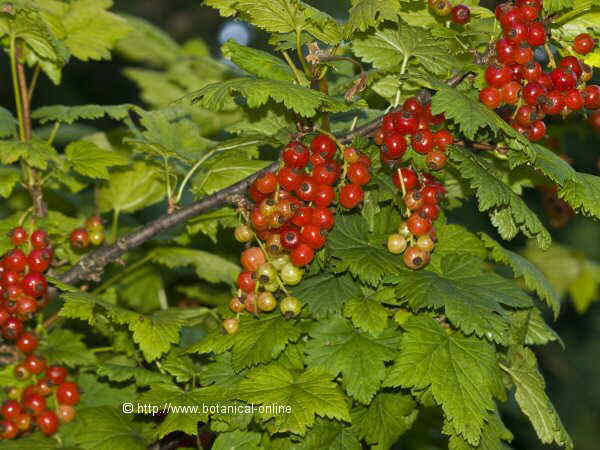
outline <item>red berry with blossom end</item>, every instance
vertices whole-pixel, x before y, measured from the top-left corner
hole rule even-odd
[[[440,130],[433,134],[434,146],[442,151],[445,151],[448,145],[453,145],[453,135],[447,130]]]
[[[527,37],[528,29],[526,25],[522,22],[518,22],[513,24],[509,27],[504,29],[504,36],[507,40],[511,44],[516,46],[522,43]]]
[[[583,108],[584,104],[584,99],[580,91],[576,89],[570,89],[564,93],[564,98],[565,104],[569,109],[574,111]]]
[[[294,225],[301,227],[310,223],[311,223],[312,216],[313,212],[313,208],[308,206],[304,206],[299,209],[291,220]]]
[[[76,249],[84,249],[88,247],[90,241],[88,231],[84,228],[77,228],[71,232],[69,239],[72,246]]]
[[[46,231],[41,229],[38,229],[33,232],[30,237],[30,241],[34,248],[39,249],[43,249],[49,245],[49,240],[48,235]]]
[[[28,266],[31,271],[43,273],[48,269],[50,261],[48,259],[46,249],[42,250],[38,249],[33,249],[27,257],[27,262]]]
[[[510,5],[502,10],[496,9],[496,14],[500,13],[500,17],[496,16],[500,22],[501,26],[505,29],[509,28],[514,25],[523,22],[524,18],[520,9]],[[500,4],[499,8],[503,7]]]
[[[455,23],[460,25],[464,25],[470,21],[471,13],[470,9],[466,5],[459,4],[452,9],[451,14],[451,20]]]
[[[327,160],[332,158],[335,154],[337,148],[335,143],[328,135],[320,134],[315,137],[311,143],[311,150],[312,152],[320,155]]]
[[[238,288],[247,293],[253,292],[255,288],[256,284],[256,279],[255,281],[254,273],[249,271],[242,271],[237,278],[237,284]]]
[[[44,397],[37,392],[33,392],[33,393],[24,398],[22,404],[24,411],[34,416],[37,416],[43,412],[46,408],[46,401]]]
[[[258,191],[264,194],[270,194],[274,192],[276,188],[277,184],[277,178],[275,174],[271,172],[267,172],[267,173],[263,175],[256,180],[256,187]]]
[[[422,154],[426,154],[430,152],[433,148],[434,144],[434,140],[433,135],[430,131],[426,130],[422,130],[412,136],[411,143],[413,149],[418,153]]]
[[[323,229],[329,230],[333,227],[334,223],[334,216],[332,212],[328,209],[324,207],[317,207],[313,209],[311,223]]]
[[[311,247],[304,243],[302,243],[291,252],[290,257],[291,261],[295,266],[302,267],[310,263],[313,259],[314,253]]]
[[[27,257],[23,251],[17,248],[15,248],[8,253],[4,258],[4,265],[5,269],[12,271],[18,272],[22,272],[26,268],[27,264]]]
[[[277,176],[279,184],[282,188],[288,191],[295,191],[299,186],[303,179],[303,175],[297,170],[287,166],[282,167]]]
[[[303,181],[295,192],[298,197],[302,200],[307,201],[313,201],[317,185],[312,178],[308,177],[304,177]]]
[[[9,340],[16,340],[24,331],[24,327],[22,321],[16,317],[9,317],[6,321],[2,328],[2,338]]]
[[[49,410],[45,410],[36,418],[36,422],[41,431],[44,435],[49,436],[53,435],[57,431],[59,424],[59,419],[53,411]]]
[[[546,94],[547,90],[542,85],[537,82],[530,82],[523,88],[523,92],[522,96],[526,103],[530,105],[537,105],[542,95]]]
[[[322,184],[324,185],[318,185],[315,189],[313,200],[314,204],[318,206],[325,207],[329,206],[335,198],[335,192],[332,186]]]
[[[567,69],[559,68],[555,68],[551,73],[551,77],[553,84],[555,88],[561,91],[565,91],[573,88],[576,86],[577,80],[574,73]]]
[[[595,46],[595,42],[591,35],[585,33],[577,35],[573,43],[573,49],[577,54],[585,55],[591,52]]]
[[[23,278],[22,285],[23,291],[28,295],[32,297],[37,298],[41,297],[45,294],[47,289],[47,285],[45,277],[41,274],[36,272],[30,272]]]
[[[534,57],[533,49],[528,45],[523,43],[517,47],[515,51],[515,62],[519,64],[524,65],[532,61]]]
[[[41,373],[46,370],[46,362],[44,357],[35,355],[29,355],[24,359],[24,364],[27,370],[32,374],[37,375]]]
[[[45,377],[50,380],[53,385],[59,385],[64,382],[67,376],[67,369],[61,366],[53,365],[47,368],[45,373]]]
[[[521,91],[521,84],[515,81],[511,81],[505,85],[500,89],[501,98],[504,103],[509,104],[514,104],[518,103],[519,98]]]
[[[340,197],[339,201],[342,206],[348,209],[352,209],[364,200],[364,193],[360,186],[352,183],[350,183],[342,187],[340,191]]]
[[[65,381],[59,385],[56,391],[56,397],[59,404],[75,405],[80,401],[80,396],[77,388],[77,384],[73,382]]]
[[[9,234],[10,236],[11,241],[13,245],[18,246],[25,244],[27,242],[28,236],[27,232],[24,228],[19,226],[11,230]]]
[[[409,230],[413,235],[418,236],[422,236],[428,234],[431,229],[432,225],[431,221],[427,217],[423,217],[420,213],[413,213],[407,220],[407,225]]]
[[[321,233],[321,229],[317,226],[309,224],[302,228],[301,235],[301,241],[306,244],[314,250],[322,248],[326,241],[325,236]]]
[[[392,180],[398,189],[402,189],[402,184],[404,184],[404,189],[407,191],[412,190],[416,185],[418,181],[417,175],[413,170],[406,168],[401,168],[403,169],[396,170],[392,176]],[[401,182],[400,176],[402,176],[402,180]]]
[[[409,98],[405,100],[402,107],[403,111],[407,111],[413,114],[418,116],[422,111],[423,110],[423,106],[421,102],[415,97],[409,97]]]
[[[417,214],[418,213],[423,216],[423,215],[427,218],[432,221],[434,221],[439,215],[440,207],[435,204],[424,204],[421,208],[417,210]]]
[[[495,109],[500,106],[501,98],[501,94],[499,90],[492,87],[488,87],[481,90],[479,96],[480,102],[490,109]]]
[[[30,332],[24,332],[19,338],[16,343],[17,348],[23,352],[27,354],[33,352],[37,348],[39,341],[38,337],[34,334]]]
[[[331,161],[324,164],[314,167],[312,177],[317,184],[333,185],[339,177],[340,172],[338,164],[332,161]]]
[[[395,131],[403,135],[416,133],[419,123],[419,116],[409,111],[404,111],[399,114],[395,116]]]
[[[544,113],[550,115],[557,115],[561,113],[565,105],[563,93],[557,90],[553,90],[544,95],[544,98],[542,104]]]
[[[16,424],[12,421],[6,420],[2,420],[4,421],[0,421],[0,440],[11,440],[15,438],[18,434],[19,430]]]
[[[18,417],[22,412],[21,406],[19,402],[15,400],[6,400],[2,405],[0,409],[0,415],[6,420],[16,421]]]
[[[505,65],[500,66],[500,65],[493,64],[493,65],[488,66],[485,72],[485,79],[488,85],[492,87],[500,88],[511,80],[512,76],[510,69]]]
[[[284,149],[282,153],[282,157],[285,164],[290,167],[300,169],[304,168],[308,163],[310,154],[307,148],[298,141],[290,141]]]
[[[446,164],[447,158],[445,153],[438,150],[434,150],[427,154],[426,163],[429,169],[434,171],[441,170]]]
[[[576,78],[579,78],[582,72],[582,66],[580,61],[576,57],[572,56],[564,56],[558,64],[558,67],[569,70],[574,73]]]
[[[532,61],[522,66],[521,71],[523,78],[528,81],[537,81],[542,73],[542,69],[540,65],[537,61]]]

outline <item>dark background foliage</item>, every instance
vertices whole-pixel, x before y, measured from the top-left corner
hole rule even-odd
[[[594,303],[583,313],[578,313],[571,298],[567,293],[559,320],[553,326],[564,341],[565,351],[556,343],[537,351],[548,386],[548,393],[575,442],[576,448],[583,450],[596,450],[600,441],[600,366],[597,355],[600,350],[600,302]],[[118,12],[142,17],[163,29],[178,42],[193,38],[202,38],[217,57],[224,35],[233,31],[254,47],[267,48],[265,36],[258,31],[236,22],[221,18],[215,10],[202,6],[199,0],[116,0],[114,10]],[[87,103],[112,104],[127,102],[143,105],[136,85],[121,74],[127,61],[115,54],[111,62],[88,62],[72,61],[65,70],[63,85],[58,89],[47,79],[42,79],[33,101],[33,107],[50,104],[62,104],[73,105]],[[557,152],[568,156],[578,171],[598,174],[600,167],[600,134],[594,134],[580,118],[566,122],[558,121],[550,127],[553,139],[552,146]],[[588,219],[577,217],[561,228],[552,227],[548,217],[542,211],[540,190],[528,189],[525,196],[532,208],[541,214],[552,233],[555,243],[568,247],[576,257],[570,264],[576,264],[576,258],[600,262],[600,227]],[[514,448],[531,450],[545,448],[538,441],[532,428],[515,404],[510,404],[502,413],[507,425],[515,434]],[[438,418],[423,414],[418,424],[403,440],[403,448],[425,449],[419,437],[426,437],[429,444],[439,429]],[[477,213],[474,205],[468,204],[451,214],[472,218],[471,230],[495,234],[486,217]],[[312,4],[341,19],[350,2],[345,0],[320,0]],[[13,109],[10,83],[0,83],[0,99],[3,106]],[[555,269],[559,276],[566,263],[559,258],[546,258],[547,270]],[[10,77],[8,61],[4,56],[0,68],[0,76],[4,81]],[[510,242],[510,248],[520,250],[526,245],[523,239]],[[110,122],[100,122],[99,127],[110,128]],[[490,7],[495,7],[496,1],[481,2]],[[446,444],[439,434],[440,449]],[[599,299],[597,286],[594,299]]]

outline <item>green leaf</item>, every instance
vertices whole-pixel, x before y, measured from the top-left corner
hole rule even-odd
[[[221,51],[224,57],[230,60],[239,67],[247,72],[260,78],[291,82],[295,81],[294,75],[286,62],[266,52],[238,44],[234,40],[230,40],[221,47]]]
[[[134,108],[134,105],[127,104],[119,105],[99,105],[91,104],[89,105],[70,106],[60,105],[45,106],[35,109],[32,113],[32,118],[37,120],[42,124],[49,122],[58,122],[71,124],[80,119],[86,119],[88,120],[99,119],[105,116],[105,115],[116,120],[122,120],[128,117],[130,110]]]
[[[515,398],[524,414],[528,416],[541,441],[545,444],[555,443],[568,449],[573,448],[573,444],[556,411],[545,392],[545,382],[538,370],[536,357],[529,348],[512,348],[510,355],[510,361],[508,365],[503,365],[502,369],[510,375],[516,388]]]
[[[320,369],[311,368],[299,373],[294,373],[276,364],[272,364],[264,367],[257,368],[249,372],[247,378],[241,382],[237,391],[237,396],[247,402],[266,405],[274,404],[292,408],[290,413],[281,414],[265,413],[260,415],[264,420],[272,419],[273,428],[280,432],[288,432],[304,435],[309,427],[313,425],[316,416],[349,421],[350,417],[345,399],[343,394],[335,382],[331,381],[332,376]]]
[[[0,167],[0,195],[5,198],[9,198],[14,188],[21,179],[21,175],[19,170],[15,168],[7,167]]]
[[[374,450],[382,450],[391,448],[401,435],[411,428],[418,415],[417,405],[411,396],[398,393],[379,393],[368,406],[360,406],[352,411],[352,430]]]
[[[476,194],[480,211],[490,211],[492,224],[497,227],[500,234],[504,239],[512,239],[520,229],[527,237],[536,237],[539,247],[546,248],[551,244],[551,237],[538,218],[527,206],[524,201],[494,174],[494,170],[481,159],[458,147],[453,147],[450,157],[460,172],[461,176],[469,181]]]
[[[0,107],[0,138],[5,138],[12,137],[16,136],[16,132],[17,122],[11,112],[3,107]]]
[[[366,62],[372,63],[375,68],[383,70],[390,70],[404,72],[402,68],[406,69],[406,64],[414,61],[427,70],[439,74],[445,74],[456,66],[455,60],[451,57],[446,45],[445,41],[433,38],[430,34],[426,33],[421,29],[402,24],[396,24],[395,26],[376,30],[373,34],[353,39],[352,43],[354,53]]]
[[[320,110],[330,112],[342,112],[351,109],[344,101],[309,88],[291,84],[284,81],[260,79],[244,77],[208,85],[193,94],[193,102],[209,110],[220,111],[232,107],[231,96],[238,94],[245,98],[248,106],[252,108],[257,108],[266,104],[270,98],[277,103],[282,103],[286,108],[294,111],[304,117],[312,117]]]
[[[109,181],[98,190],[97,202],[101,212],[105,212],[113,210],[120,212],[134,212],[162,200],[165,194],[165,187],[159,173],[151,166],[141,161],[133,163],[131,168],[115,170],[111,172]]]
[[[261,438],[261,434],[257,432],[233,431],[234,432],[223,433],[219,433],[211,448],[214,450],[250,450],[261,449],[260,442]]]
[[[444,308],[445,314],[450,322],[467,335],[473,333],[480,337],[485,337],[499,343],[505,343],[510,317],[507,310],[502,305],[518,308],[532,306],[532,299],[513,282],[491,272],[483,273],[481,261],[468,256],[450,255],[442,258],[440,273],[436,273],[426,270],[400,273],[386,278],[386,281],[397,285],[396,290],[398,296],[405,299],[413,310]]]
[[[181,267],[192,265],[195,268],[197,276],[213,283],[224,282],[229,284],[233,283],[240,271],[240,267],[236,264],[229,261],[222,257],[209,252],[180,247],[158,247],[150,252],[148,256],[155,262],[166,266],[170,268]]]
[[[0,141],[0,162],[7,164],[13,164],[21,158],[34,167],[43,170],[47,169],[49,161],[59,164],[60,160],[57,152],[46,140],[33,139],[27,142],[15,141]]]
[[[64,151],[68,161],[71,163],[74,170],[82,175],[94,178],[109,179],[108,168],[114,166],[121,166],[130,164],[129,159],[119,153],[101,148],[89,141],[78,141],[70,143]]]
[[[302,441],[296,444],[292,447],[293,444],[287,444],[287,447],[279,447],[283,450],[286,448],[293,448],[293,450],[312,450],[316,449],[323,450],[361,450],[361,444],[355,435],[351,432],[349,427],[345,427],[339,421],[318,418],[315,422]]]
[[[110,51],[119,40],[127,35],[131,29],[124,18],[107,11],[113,4],[112,0],[76,0],[70,3],[70,8],[62,20],[66,33],[65,43],[73,55],[79,59],[85,61],[91,60],[110,59]]]
[[[300,284],[292,289],[294,295],[300,299],[304,305],[306,304],[312,315],[316,318],[322,318],[332,314],[340,313],[345,302],[351,298],[359,296],[361,293],[360,289],[350,275],[346,274],[338,275],[326,272],[304,279]]]
[[[245,159],[233,153],[224,153],[214,157],[205,163],[203,167],[204,172],[195,177],[193,181],[193,191],[199,196],[210,194],[231,185],[264,168],[273,162],[269,161]]]
[[[370,242],[368,232],[368,223],[362,216],[354,215],[352,216],[336,216],[336,225],[328,237],[327,248],[331,251],[331,255],[338,260],[335,263],[336,270],[341,272],[349,270],[351,274],[368,284],[377,285],[385,274],[396,273],[404,269],[401,256],[390,254],[383,242],[375,244]]]
[[[105,406],[90,408],[82,408],[77,410],[77,419],[74,423],[74,429],[71,436],[74,444],[85,450],[145,450],[150,443],[145,437],[148,425],[132,420],[136,417],[131,414],[127,415],[121,414],[121,408]]]
[[[344,36],[348,38],[356,31],[365,31],[370,27],[375,27],[381,22],[385,20],[396,20],[399,9],[399,2],[387,0],[354,0],[349,12],[349,17],[344,28]]]
[[[199,233],[206,234],[215,244],[217,241],[217,235],[219,228],[233,228],[238,225],[239,221],[236,211],[233,208],[225,207],[220,209],[198,216],[189,220],[186,224],[188,233],[192,235]]]
[[[75,333],[66,329],[54,328],[40,343],[39,350],[46,358],[50,364],[63,364],[72,367],[95,364],[97,360],[95,356],[86,346],[82,341],[84,337],[84,334]]]
[[[368,404],[373,398],[385,376],[385,369],[384,362],[392,360],[396,355],[401,336],[392,329],[388,329],[380,337],[376,338],[364,333],[359,333],[343,319],[338,316],[323,323],[316,323],[311,329],[309,333],[313,339],[307,343],[306,350],[308,367],[320,367],[335,376],[341,373],[343,377],[343,383],[348,394],[363,404]],[[369,355],[368,358],[357,358],[357,354]]]
[[[294,326],[293,322],[285,319],[280,315],[267,315],[257,319],[250,317],[243,317],[240,321],[240,330],[232,336],[223,335],[219,332],[213,333],[186,350],[186,353],[208,353],[213,352],[217,354],[223,353],[232,347],[232,364],[236,371],[262,363],[267,362],[278,357],[285,348],[288,343],[297,341],[300,336],[301,332],[299,327]]]
[[[514,331],[514,336],[513,341],[520,345],[524,344],[529,345],[545,345],[553,341],[557,341],[564,347],[562,341],[555,331],[550,328],[546,323],[540,311],[536,308],[516,311],[512,312],[512,320]]]
[[[378,293],[365,294],[360,297],[354,297],[347,301],[344,308],[344,316],[348,317],[357,328],[370,333],[374,336],[380,335],[386,327],[387,329],[389,311],[382,305]]]
[[[545,0],[543,5],[546,12],[550,13],[554,13],[567,8],[571,8],[573,5],[573,0]]]
[[[487,251],[482,241],[474,234],[468,231],[465,227],[454,224],[446,224],[442,225],[436,223],[437,235],[438,240],[436,243],[434,255],[440,257],[453,254],[462,254],[478,258],[483,259],[487,256]]]
[[[168,383],[170,380],[169,376],[160,373],[151,371],[140,367],[108,363],[104,363],[93,367],[98,376],[106,376],[110,381],[120,382],[134,380],[137,386],[141,387],[155,385],[153,384]]]
[[[542,272],[533,264],[518,254],[503,248],[500,244],[482,232],[480,235],[485,244],[490,250],[490,256],[492,260],[510,266],[516,278],[523,278],[525,285],[528,289],[536,292],[536,294],[550,306],[556,319],[560,311],[561,304],[558,295]]]
[[[506,427],[502,421],[497,411],[492,413],[490,411],[482,431],[481,440],[477,448],[483,450],[510,450],[511,448],[504,441],[510,442],[513,438],[512,434]],[[474,450],[475,448],[459,435],[454,433],[451,425],[446,422],[443,431],[445,433],[450,434],[448,446],[448,450]]]
[[[4,440],[2,443],[2,450],[57,450],[59,449],[64,450],[77,450],[77,448],[68,446],[61,445],[57,440],[51,439],[39,432],[29,435],[21,436],[17,439],[11,440]]]
[[[423,316],[409,318],[404,327],[407,331],[402,340],[400,353],[383,385],[420,389],[430,388],[436,401],[442,408],[447,419],[457,433],[474,446],[479,444],[488,411],[495,411],[493,396],[498,392],[500,376],[493,344],[473,336],[468,337],[459,332],[448,332],[432,319]]]
[[[585,173],[577,173],[577,181],[569,181],[559,188],[558,193],[559,197],[568,202],[573,208],[578,210],[586,215],[600,218],[600,177]]]

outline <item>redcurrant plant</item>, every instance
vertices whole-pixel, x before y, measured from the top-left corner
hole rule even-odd
[[[538,267],[555,248],[545,223],[521,196],[525,188],[538,186],[550,226],[564,226],[576,213],[600,219],[600,177],[577,171],[552,149],[551,130],[569,116],[600,129],[600,88],[592,82],[594,69],[599,67],[597,3],[529,0],[502,3],[494,12],[470,1],[353,0],[343,22],[299,0],[205,0],[223,16],[243,20],[264,34],[270,52],[227,41],[219,50],[228,63],[213,57],[206,43],[196,38],[180,45],[146,21],[110,12],[111,0],[0,1],[0,31],[9,66],[15,102],[0,109],[0,194],[6,204],[0,224],[0,442],[6,449],[137,449],[182,447],[276,449],[391,448],[396,442],[409,449],[420,423],[433,420],[425,409],[438,411],[436,428],[449,449],[506,449],[514,437],[504,423],[505,403],[513,398],[543,444],[574,447],[547,393],[533,347],[560,340],[544,319],[547,312],[557,319],[562,298]],[[32,107],[39,78],[46,77],[58,87],[70,60],[107,60],[114,51],[129,64],[124,74],[137,84],[146,107],[130,104]],[[251,405],[285,406],[285,411],[243,414],[208,411],[202,406]],[[490,220],[490,233],[470,231],[464,211]],[[437,448],[441,439],[429,431],[418,436],[419,448]],[[96,119],[113,120],[114,130],[89,132]],[[529,238],[526,251],[504,248],[516,236]]]

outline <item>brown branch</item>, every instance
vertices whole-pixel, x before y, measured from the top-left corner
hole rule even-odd
[[[87,279],[92,280],[98,277],[106,266],[119,258],[128,251],[141,245],[163,232],[192,218],[219,208],[226,204],[235,203],[236,198],[243,194],[254,181],[266,172],[278,170],[280,164],[278,161],[230,186],[185,207],[176,212],[161,217],[119,239],[112,245],[100,248],[84,256],[69,270],[58,277],[61,282],[71,284]],[[351,132],[338,136],[338,141],[343,144],[350,143],[356,136],[368,136],[378,129],[383,119],[381,116],[357,128]],[[448,82],[452,87],[460,84],[466,75],[460,77],[456,77]]]

